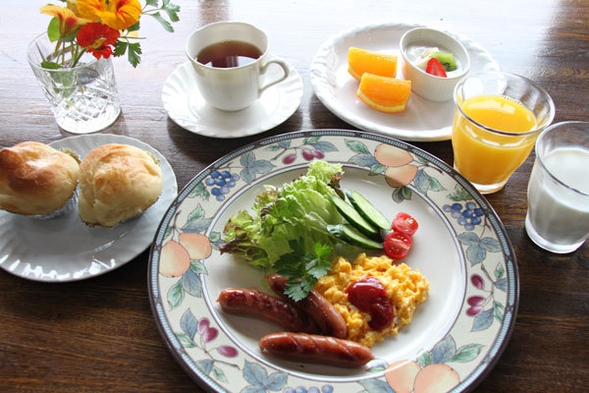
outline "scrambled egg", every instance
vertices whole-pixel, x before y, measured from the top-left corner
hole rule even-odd
[[[336,259],[329,274],[321,278],[314,289],[328,299],[342,315],[346,321],[348,328],[348,339],[370,347],[390,336],[396,335],[402,327],[409,324],[412,319],[417,306],[427,299],[430,284],[420,272],[412,269],[404,263],[396,264],[389,258],[385,256],[377,257],[368,257],[364,254],[360,254],[352,264],[341,256]],[[368,275],[378,278],[385,289],[393,307],[394,313],[393,322],[387,327],[379,331],[372,330],[369,326],[370,314],[361,312],[349,302],[345,289],[352,283]]]

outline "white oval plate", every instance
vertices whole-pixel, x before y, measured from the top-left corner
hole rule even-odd
[[[261,140],[235,151],[209,166],[189,182],[165,215],[151,249],[148,284],[153,312],[164,339],[179,362],[197,382],[216,392],[274,391],[287,392],[391,392],[392,388],[384,378],[384,371],[395,362],[405,360],[416,362],[422,370],[441,367],[458,379],[454,391],[461,391],[479,382],[493,365],[507,343],[515,322],[519,285],[515,255],[503,226],[490,205],[470,184],[445,163],[423,151],[394,139],[358,131],[324,130],[287,134]],[[258,349],[258,340],[262,335],[280,329],[273,325],[253,318],[224,314],[215,303],[220,291],[230,286],[263,289],[263,273],[235,257],[218,251],[224,225],[229,217],[240,209],[248,209],[265,184],[281,185],[306,172],[308,162],[303,154],[304,149],[319,152],[327,161],[343,163],[345,172],[341,187],[361,190],[390,218],[400,210],[414,215],[420,225],[406,263],[420,272],[432,283],[428,300],[419,306],[412,323],[395,336],[375,345],[372,349],[376,359],[363,368],[353,370],[319,365],[276,360],[264,357]],[[159,274],[162,247],[187,232],[200,234],[202,251],[209,243],[213,249],[208,257],[193,261],[173,279]],[[417,171],[410,185],[400,188],[391,188],[384,179],[385,166],[375,159],[374,151],[381,143],[409,152]],[[216,186],[211,180],[216,171],[225,172],[238,178],[227,193],[217,198]],[[478,210],[480,221],[466,228],[451,206],[464,210],[467,206]]]
[[[317,97],[331,112],[344,121],[360,129],[384,134],[408,141],[438,141],[450,139],[453,114],[453,100],[441,103],[432,102],[422,98],[416,94],[412,94],[409,102],[404,112],[392,114],[382,113],[367,106],[356,97],[358,83],[348,72],[347,52],[353,46],[369,50],[399,55],[397,77],[403,78],[399,48],[399,40],[405,32],[415,27],[423,27],[419,24],[387,23],[356,27],[335,36],[326,41],[317,52],[311,64],[311,83]],[[462,42],[469,53],[471,61],[470,74],[499,69],[499,65],[484,48],[472,40],[449,31],[445,32]]]
[[[302,99],[303,91],[303,82],[295,68],[289,65],[289,75],[286,80],[268,88],[257,101],[244,110],[233,112],[225,112],[212,107],[206,103],[197,86],[194,76],[194,71],[190,62],[185,62],[176,69],[167,79],[162,90],[162,100],[164,108],[172,120],[181,127],[193,133],[209,137],[220,138],[236,138],[250,136],[266,131],[279,125],[288,119],[298,108]],[[271,81],[281,75],[277,68],[270,67],[268,71],[268,77]]]
[[[83,224],[78,215],[77,207],[61,217],[48,220],[35,219],[0,211],[0,267],[13,274],[30,280],[50,282],[62,282],[82,280],[106,273],[123,265],[141,253],[151,244],[158,225],[163,215],[177,195],[177,182],[172,168],[163,155],[149,145],[130,137],[106,134],[91,134],[65,138],[48,144],[56,148],[66,147],[74,150],[82,157],[95,147],[108,143],[120,143],[133,145],[154,153],[159,160],[164,175],[164,187],[159,200],[140,216],[129,220],[113,228],[90,228]]]

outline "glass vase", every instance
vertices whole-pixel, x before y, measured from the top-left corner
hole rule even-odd
[[[71,59],[64,58],[62,50],[59,62],[65,64],[64,68],[53,69],[41,67],[43,61],[56,61],[53,57],[56,52],[56,43],[49,41],[47,34],[43,33],[35,38],[28,47],[27,54],[27,59],[45,95],[48,100],[58,126],[69,133],[84,134],[99,131],[111,125],[117,118],[121,111],[115,76],[111,58],[98,60],[88,53],[83,54],[75,66],[71,67]]]

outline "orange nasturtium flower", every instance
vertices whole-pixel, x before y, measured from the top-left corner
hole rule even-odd
[[[113,53],[113,48],[120,35],[119,31],[101,23],[93,22],[83,26],[78,30],[77,39],[78,44],[97,59],[110,57]]]
[[[142,8],[141,3],[137,0],[77,0],[77,9],[79,16],[90,20],[99,21],[112,28],[118,30],[123,30],[128,28],[137,23],[142,13]]]
[[[79,17],[71,10],[67,8],[50,4],[40,7],[40,13],[55,17],[59,22],[59,37],[50,37],[56,40],[61,38],[65,38],[69,35],[75,32],[78,27],[87,23],[88,23],[88,20]]]

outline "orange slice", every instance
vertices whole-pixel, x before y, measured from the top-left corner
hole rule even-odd
[[[357,92],[358,98],[370,107],[377,110],[388,113],[394,113],[404,111],[411,94],[411,81],[365,73],[362,76]]]
[[[360,81],[361,77],[364,73],[369,73],[382,76],[391,77],[395,77],[397,69],[397,56],[393,55],[376,52],[371,51],[355,47],[350,47],[348,51],[348,71],[356,80]]]

